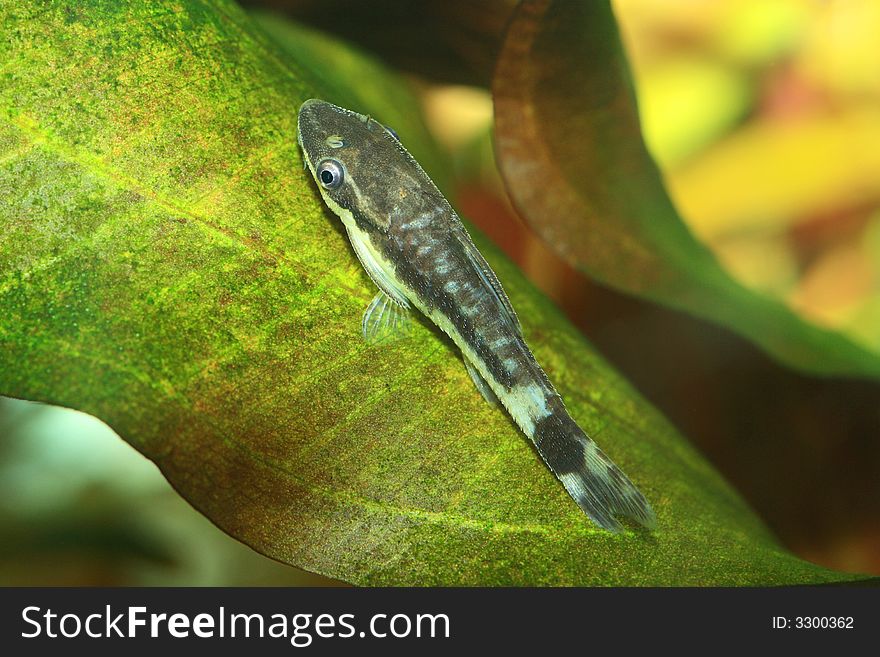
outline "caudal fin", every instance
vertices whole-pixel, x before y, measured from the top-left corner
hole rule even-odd
[[[533,440],[541,456],[583,511],[599,526],[613,532],[621,531],[622,526],[615,516],[627,516],[651,530],[656,524],[656,516],[650,505],[642,494],[628,478],[599,448],[580,428],[565,411],[556,411],[536,423]]]

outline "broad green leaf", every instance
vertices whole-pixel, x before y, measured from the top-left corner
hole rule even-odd
[[[734,330],[786,364],[822,375],[880,376],[880,355],[856,345],[840,334],[811,325],[777,301],[746,289],[725,271],[708,249],[693,236],[671,204],[658,171],[643,144],[627,66],[609,1],[579,2],[528,0],[518,7],[508,27],[493,84],[496,112],[496,136],[499,167],[513,201],[526,221],[570,263],[606,284],[702,317]]]
[[[781,549],[743,502],[670,426],[602,361],[564,317],[487,240],[476,237],[519,311],[527,339],[568,402],[571,413],[647,493],[660,517],[657,532],[610,535],[591,526],[506,416],[481,400],[450,342],[424,323],[392,345],[368,346],[359,338],[359,316],[375,291],[303,169],[293,135],[299,102],[323,93],[395,125],[403,140],[427,162],[437,162],[402,82],[347,48],[288,25],[268,34],[230,2],[95,2],[67,6],[3,3],[0,106],[0,393],[77,408],[101,418],[158,466],[179,492],[221,528],[270,557],[358,584],[764,584],[853,580],[799,560]]]

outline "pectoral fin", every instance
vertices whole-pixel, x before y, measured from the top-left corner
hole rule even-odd
[[[488,403],[494,406],[500,406],[500,403],[496,395],[474,365],[465,357],[464,360],[465,366],[477,389]]]
[[[383,291],[379,291],[364,312],[362,320],[362,333],[365,340],[370,343],[380,342],[384,339],[396,337],[408,331],[410,318],[407,310],[399,305]]]
[[[343,222],[346,228],[350,241],[359,260],[367,273],[380,290],[389,296],[398,306],[409,309],[409,302],[405,292],[396,280],[391,266],[375,248],[367,235],[355,225],[349,211],[347,217],[343,216]]]

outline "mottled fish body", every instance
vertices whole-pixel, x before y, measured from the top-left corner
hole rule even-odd
[[[310,170],[326,203],[342,220],[359,260],[380,291],[363,316],[363,336],[370,341],[403,325],[408,308],[414,306],[451,337],[462,352],[464,362],[478,389],[488,401],[501,403],[583,511],[601,527],[614,531],[621,529],[616,515],[628,516],[647,527],[654,527],[655,515],[642,494],[570,417],[562,400],[526,345],[516,314],[494,273],[476,248],[454,210],[392,131],[370,118],[319,100],[308,100],[299,109],[298,136],[306,166]]]

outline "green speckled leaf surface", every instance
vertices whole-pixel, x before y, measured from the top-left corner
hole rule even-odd
[[[400,80],[346,47],[287,24],[265,29],[230,2],[162,2],[1,3],[0,16],[0,393],[77,408],[101,418],[157,465],[181,494],[225,531],[275,559],[359,584],[767,584],[852,579],[800,561],[781,549],[741,500],[670,425],[609,368],[558,311],[486,240],[475,236],[517,307],[527,339],[566,400],[572,414],[647,494],[660,518],[657,532],[610,535],[590,525],[507,417],[481,400],[449,340],[420,322],[407,339],[371,347],[359,338],[359,316],[374,292],[333,216],[325,210],[303,167],[295,142],[296,108],[306,97],[323,96],[390,122],[432,175],[443,179],[442,162],[417,119],[418,108]]]

